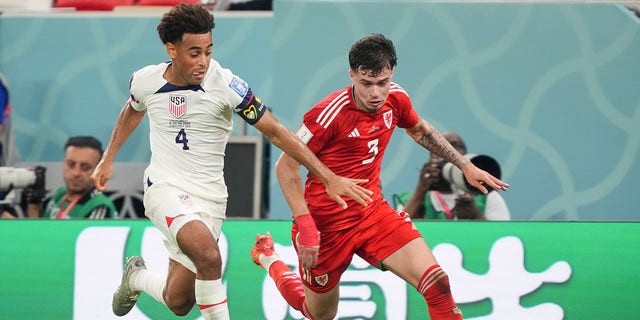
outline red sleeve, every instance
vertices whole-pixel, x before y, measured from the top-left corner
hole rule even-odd
[[[396,108],[397,112],[399,116],[397,126],[401,128],[410,128],[416,125],[420,119],[420,118],[413,107],[412,103],[408,94],[402,87],[397,84],[393,83],[390,89],[390,95],[394,100],[394,104]]]

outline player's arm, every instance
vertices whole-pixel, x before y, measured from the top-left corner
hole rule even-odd
[[[276,163],[275,168],[276,174],[284,196],[293,213],[294,221],[298,230],[298,235],[296,239],[296,245],[298,249],[298,255],[302,264],[303,268],[314,268],[317,261],[319,249],[319,233],[305,201],[302,184],[302,179],[300,173],[300,163],[289,156],[284,152]]]
[[[506,190],[509,185],[477,167],[457,151],[433,126],[424,119],[420,119],[416,125],[406,129],[407,134],[417,143],[431,152],[439,156],[443,159],[451,163],[460,169],[469,183],[481,191],[486,194],[488,191],[484,185],[485,183],[496,190]]]
[[[97,190],[102,191],[106,190],[108,180],[111,178],[113,170],[113,163],[117,153],[125,142],[141,121],[146,113],[146,109],[139,111],[135,110],[131,104],[131,100],[127,100],[120,113],[116,121],[108,144],[105,150],[102,158],[92,174],[92,178]]]
[[[328,195],[335,201],[344,208],[348,206],[341,196],[349,197],[365,207],[371,200],[370,196],[373,192],[362,187],[359,184],[367,182],[367,179],[351,179],[335,175],[329,168],[325,166],[305,144],[294,133],[289,130],[281,123],[266,109],[260,119],[253,125],[260,131],[276,146],[282,150],[294,160],[303,165],[321,180],[325,186]]]

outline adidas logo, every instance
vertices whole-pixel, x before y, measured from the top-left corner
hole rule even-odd
[[[349,137],[359,137],[360,135],[360,134],[357,128],[354,128],[348,136]]]

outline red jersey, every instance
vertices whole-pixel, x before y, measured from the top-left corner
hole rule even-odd
[[[374,202],[383,200],[380,175],[382,159],[395,127],[406,128],[415,126],[419,120],[408,95],[398,84],[392,83],[388,97],[381,109],[375,113],[370,113],[357,109],[352,94],[352,85],[334,92],[318,103],[304,115],[303,124],[297,134],[326,166],[336,174],[344,177],[370,180],[361,186],[374,192],[372,198]],[[363,216],[367,215],[367,209],[375,206],[364,207],[353,200],[347,198],[348,209],[344,209],[328,196],[322,182],[312,174],[308,174],[305,186],[305,198],[319,231],[341,230],[357,224]]]

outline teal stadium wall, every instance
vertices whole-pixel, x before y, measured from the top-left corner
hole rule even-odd
[[[214,37],[214,56],[248,81],[281,121],[295,131],[304,112],[325,95],[348,84],[348,51],[352,42],[369,33],[380,32],[394,40],[400,60],[394,79],[408,91],[418,112],[442,131],[456,131],[463,136],[471,153],[491,155],[501,163],[503,178],[513,186],[503,194],[515,220],[640,220],[636,204],[632,202],[640,174],[638,151],[640,144],[640,21],[621,5],[590,3],[463,3],[356,1],[276,1],[273,17],[218,16]],[[69,135],[92,133],[106,142],[126,96],[130,73],[142,65],[160,62],[167,57],[154,29],[160,16],[131,17],[55,16],[0,16],[0,69],[10,81],[17,139],[23,161],[60,161],[63,142]],[[420,168],[429,155],[398,130],[387,153],[382,174],[386,196],[414,188]],[[118,161],[145,161],[149,155],[145,123],[133,135],[118,157]],[[270,218],[286,219],[290,214],[272,174]],[[281,152],[273,150],[272,163]]]

